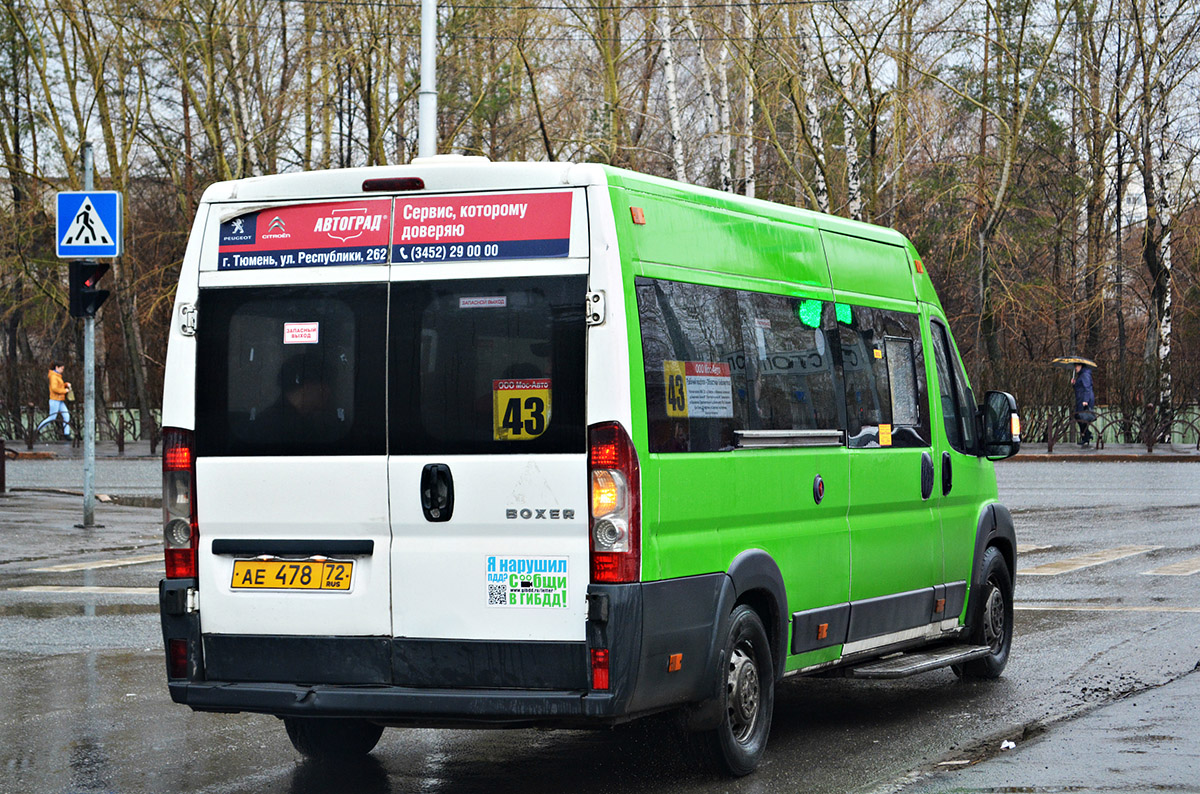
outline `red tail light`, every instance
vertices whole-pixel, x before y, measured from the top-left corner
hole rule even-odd
[[[163,428],[163,525],[166,577],[171,578],[196,578],[198,534],[196,517],[194,441],[192,431],[176,428]]]
[[[168,655],[168,678],[186,678],[188,662],[187,647],[187,639],[169,639],[167,643]]]
[[[596,583],[625,583],[640,581],[640,474],[636,452],[628,435],[618,422],[593,425],[589,428],[590,520],[591,582]]]
[[[601,690],[608,690],[610,685],[609,666],[609,649],[591,649],[592,689]]]

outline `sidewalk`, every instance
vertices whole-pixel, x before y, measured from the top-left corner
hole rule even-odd
[[[161,503],[162,477],[160,456],[149,456],[149,441],[126,442],[124,455],[120,455],[114,442],[97,442],[94,476],[95,494],[109,496],[128,505],[156,506]],[[28,452],[23,442],[6,442],[7,450],[17,452],[17,457],[5,460],[5,479],[10,493],[33,492],[62,493],[82,497],[84,480],[83,471],[83,450],[64,443],[35,444],[33,452]]]
[[[26,444],[23,440],[5,440],[6,450],[11,462],[15,453],[16,460],[29,459],[83,459],[83,444],[76,447],[66,441],[35,442],[32,450],[27,449]],[[150,452],[150,441],[126,441],[124,445],[124,453],[119,452],[115,441],[100,441],[96,443],[96,458],[145,458],[152,457],[156,459],[161,456],[161,443],[157,445],[152,456]]]
[[[1082,448],[1076,443],[1061,441],[1055,444],[1053,453],[1049,453],[1045,443],[1022,443],[1020,452],[1011,461],[1106,461],[1111,462],[1150,461],[1163,462],[1200,461],[1200,452],[1194,444],[1157,444],[1152,453],[1148,453],[1144,444],[1128,444],[1106,443],[1102,449],[1097,449],[1094,444]]]
[[[1094,710],[1078,718],[1049,726],[1045,733],[979,762],[966,758],[945,761],[927,777],[900,789],[905,794],[941,794],[945,792],[1128,792],[1159,791],[1200,792],[1200,698],[1200,673],[1189,674],[1158,688],[1146,690]]]

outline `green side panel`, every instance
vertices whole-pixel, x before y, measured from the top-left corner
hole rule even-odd
[[[841,659],[842,645],[830,647],[795,655],[789,655],[785,661],[785,671],[792,671],[827,662],[835,661]]]
[[[950,455],[953,486],[949,495],[941,495],[940,474],[935,494],[941,522],[944,550],[944,577],[947,582],[960,581],[970,582],[974,563],[974,546],[978,517],[987,504],[997,501],[998,492],[993,463],[985,458],[961,453],[951,447],[946,434],[942,402],[934,354],[925,356],[932,407],[932,428],[936,466],[940,472],[942,452]],[[933,351],[928,318],[936,317],[949,329],[940,307],[922,303],[921,310],[924,341],[927,350]],[[957,355],[956,343],[951,333],[951,342]],[[960,618],[965,615],[970,596],[968,592],[968,601]]]
[[[940,310],[941,306],[929,272],[928,263],[922,262],[921,272],[917,272],[915,265],[913,268],[916,293],[918,300],[931,304]],[[910,259],[915,262],[921,259],[920,254],[910,242],[906,241],[906,246]]]
[[[821,237],[828,260],[835,294],[849,293],[872,295],[913,303],[915,297],[913,276],[908,253],[901,243],[903,239],[897,235],[896,245],[849,235],[822,230]]]
[[[779,205],[765,205],[774,211],[759,215],[748,210],[760,208],[740,207],[727,202],[698,202],[707,197],[680,191],[678,197],[614,188],[611,192],[623,261],[633,259],[746,278],[829,288],[829,276],[818,232],[801,213]],[[631,223],[630,207],[643,209],[645,225]]]
[[[921,499],[921,454],[930,451],[922,448],[870,448],[849,450],[851,490],[849,517],[852,565],[851,600],[865,599],[942,584],[942,545],[941,528],[931,501]]]
[[[658,506],[654,516],[643,514],[643,527],[653,527],[651,544],[657,569],[651,567],[644,542],[643,577],[647,581],[728,570],[733,559],[745,549],[763,549],[779,564],[788,594],[788,613],[848,601],[849,545],[846,517],[849,489],[847,450],[842,446],[803,449],[759,449],[712,453],[657,454],[645,456],[642,468],[643,506]],[[819,474],[825,484],[825,498],[817,506],[813,494],[814,481]]]
[[[935,491],[938,495],[944,543],[945,581],[970,581],[974,560],[974,547],[978,518],[985,506],[998,500],[998,491],[993,462],[984,457],[963,454],[952,448],[946,436],[934,355],[928,355],[926,361],[932,398],[933,416],[933,434],[939,460],[942,451],[948,452],[951,460],[953,486],[949,495],[941,496],[940,487]],[[923,333],[929,335],[928,317],[937,317],[949,331],[949,324],[939,308],[922,305]],[[951,332],[951,343],[956,357],[961,359]],[[931,346],[932,340],[927,337],[926,344]],[[975,402],[979,403],[980,395],[975,395]]]

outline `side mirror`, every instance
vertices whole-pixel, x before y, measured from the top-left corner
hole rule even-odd
[[[1020,448],[1020,419],[1015,398],[1009,393],[997,391],[988,391],[985,396],[985,403],[979,406],[979,413],[982,441],[980,454],[991,460],[1002,460],[1016,455]]]

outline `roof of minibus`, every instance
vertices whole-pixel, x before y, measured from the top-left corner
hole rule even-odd
[[[481,156],[439,155],[435,157],[416,159],[411,164],[300,172],[256,177],[215,183],[204,192],[203,202],[293,200],[361,194],[364,180],[392,177],[421,177],[425,186],[422,192],[431,193],[601,185],[605,184],[681,200],[692,201],[897,244],[906,245],[905,237],[895,230],[763,200],[755,199],[600,164],[548,162],[492,162]]]
[[[409,195],[531,189],[601,185],[676,201],[849,235],[903,247],[914,260],[919,256],[909,241],[893,229],[666,179],[596,163],[534,162],[492,162],[484,157],[451,155],[415,159],[411,164],[289,173],[215,183],[204,192],[203,203],[247,202],[255,203],[349,197],[364,194],[364,180],[419,176],[425,187]],[[917,278],[918,297],[938,302],[927,276]]]

